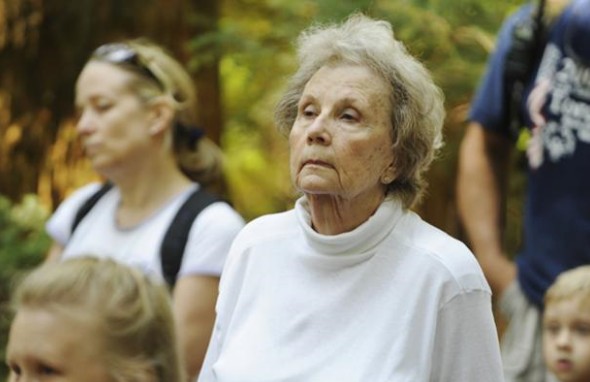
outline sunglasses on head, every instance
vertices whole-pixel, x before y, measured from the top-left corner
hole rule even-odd
[[[109,43],[99,47],[92,53],[92,58],[111,63],[116,64],[126,65],[135,69],[145,76],[155,81],[162,90],[165,88],[161,80],[154,72],[145,59],[131,46],[125,43]]]

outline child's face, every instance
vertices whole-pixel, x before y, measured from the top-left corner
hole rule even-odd
[[[9,382],[19,381],[26,382],[30,381],[47,382],[72,382],[76,381],[95,382],[109,382],[113,381],[104,362],[104,346],[97,335],[95,326],[90,322],[59,313],[42,309],[20,308],[11,326],[6,354],[6,360],[10,370]]]
[[[590,382],[590,309],[581,309],[579,299],[568,299],[549,304],[544,312],[543,348],[545,362],[550,371],[554,373],[560,382]]]

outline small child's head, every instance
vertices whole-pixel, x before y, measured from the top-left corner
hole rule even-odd
[[[590,265],[585,265],[562,273],[548,290],[545,295],[545,307],[543,315],[543,351],[545,363],[550,371],[562,382],[590,382]]]
[[[13,305],[16,313],[11,326],[6,354],[6,361],[10,369],[10,380],[37,381],[55,380],[66,381],[109,382],[135,381],[140,382],[180,382],[182,378],[169,294],[164,285],[153,282],[141,272],[112,260],[86,257],[45,264],[30,273],[18,286],[13,296]]]

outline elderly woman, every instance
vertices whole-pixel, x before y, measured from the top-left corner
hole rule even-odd
[[[355,14],[342,24],[306,30],[299,39],[300,67],[279,104],[276,115],[279,128],[289,136],[292,182],[303,194],[291,211],[258,218],[246,225],[234,241],[221,281],[216,324],[199,381],[247,382],[280,381],[372,381],[449,381],[502,381],[498,341],[491,308],[491,292],[472,253],[463,244],[418,218],[410,209],[425,188],[424,174],[441,144],[441,130],[444,116],[442,95],[423,66],[409,55],[401,43],[394,39],[390,24]]]
[[[221,177],[219,149],[196,128],[196,92],[189,73],[176,59],[161,46],[142,39],[105,44],[97,48],[83,68],[76,82],[76,105],[80,115],[76,127],[86,154],[95,170],[108,181],[106,186],[94,183],[82,187],[63,202],[47,223],[47,231],[55,242],[49,254],[49,260],[67,259],[90,253],[132,265],[172,286],[175,317],[188,375],[195,379],[203,361],[215,318],[215,305],[220,275],[232,240],[245,222],[231,206],[203,191],[211,182]]]

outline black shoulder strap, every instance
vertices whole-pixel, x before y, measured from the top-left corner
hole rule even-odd
[[[512,32],[510,47],[506,55],[504,66],[504,79],[507,93],[505,99],[508,115],[509,130],[513,139],[517,139],[523,124],[522,116],[520,110],[525,86],[532,76],[534,71],[534,67],[540,62],[546,41],[546,30],[543,20],[545,12],[545,0],[539,0],[539,4],[533,7],[530,13],[516,24]]]
[[[82,220],[95,205],[112,187],[112,183],[107,182],[103,184],[100,188],[85,201],[78,210],[76,214],[73,222],[71,228],[71,233],[73,233],[79,224]]]
[[[173,288],[175,284],[178,272],[180,268],[186,244],[193,222],[201,211],[209,205],[221,199],[199,188],[190,195],[180,208],[171,223],[163,239],[160,251],[162,269],[164,277],[169,286]],[[114,186],[108,182],[104,184],[81,205],[75,216],[71,229],[72,233],[87,214],[106,193]]]
[[[174,287],[181,264],[188,236],[194,221],[200,212],[209,205],[221,199],[207,192],[201,187],[193,192],[180,208],[169,227],[163,239],[160,251],[161,255],[161,264],[164,277],[168,285],[172,288]]]

